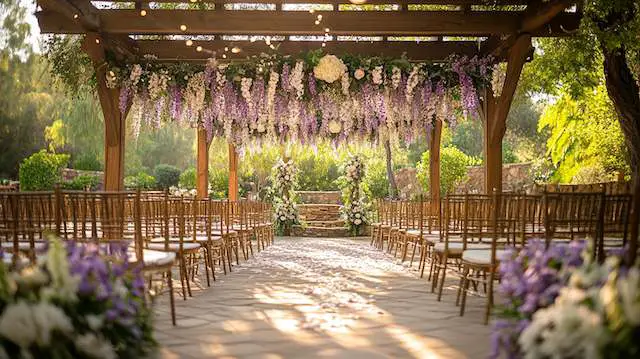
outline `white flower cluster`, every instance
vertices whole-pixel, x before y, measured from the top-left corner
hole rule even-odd
[[[617,257],[609,257],[603,266],[587,261],[585,265],[572,273],[567,287],[562,288],[553,305],[535,312],[531,323],[517,339],[525,359],[546,358],[606,358],[606,349],[616,345],[616,350],[623,350],[621,343],[636,345],[633,340],[629,343],[619,337],[638,331],[640,327],[640,268],[632,267],[624,276],[620,271]]]
[[[493,93],[496,98],[500,97],[503,89],[504,84],[506,77],[506,63],[499,63],[494,66],[491,83]]]
[[[241,80],[241,94],[243,98],[246,102],[249,108],[251,109],[253,104],[251,97],[251,88],[253,80],[252,78],[243,77]]]
[[[348,222],[352,226],[356,227],[361,225],[367,223],[367,212],[365,203],[361,201],[357,201],[351,203],[345,207],[345,212],[346,218]]]
[[[415,87],[419,84],[420,80],[420,67],[416,65],[412,69],[411,73],[409,75],[406,87],[405,95],[408,102],[410,102],[413,100],[414,92]]]
[[[354,156],[345,164],[345,177],[348,182],[352,183],[361,182],[364,172],[364,166],[360,157],[358,156]]]
[[[377,85],[381,85],[383,82],[383,66],[378,66],[374,68],[372,72],[372,82]]]
[[[295,204],[288,197],[284,197],[284,198],[276,200],[274,205],[275,209],[275,214],[277,218],[280,222],[295,221],[297,217],[297,208]]]
[[[290,75],[289,80],[290,87],[296,90],[296,95],[298,99],[301,99],[304,94],[304,82],[303,84],[304,76],[304,65],[302,61],[297,61]]]
[[[401,80],[402,73],[400,68],[399,68],[395,66],[392,69],[391,81],[392,87],[393,89],[397,89],[399,87]]]
[[[134,89],[136,87],[139,81],[143,71],[141,66],[139,64],[135,64],[132,68],[129,79],[131,85]]]
[[[149,87],[148,85],[150,99],[154,100],[165,94],[167,90],[168,86],[169,77],[165,70],[160,72],[153,72],[149,79]]]
[[[349,74],[346,72],[342,74],[341,81],[341,86],[343,95],[348,96],[349,96],[349,91],[350,83]]]
[[[343,61],[337,57],[333,55],[326,55],[322,57],[317,65],[314,69],[314,76],[318,79],[324,81],[328,83],[332,83],[336,81],[342,77],[343,73],[347,71],[347,68]]]
[[[199,119],[201,112],[204,108],[205,94],[205,81],[203,72],[198,72],[189,78],[184,96],[185,98],[186,107],[190,110],[192,115]]]
[[[189,189],[177,186],[172,186],[170,187],[169,188],[169,194],[173,196],[180,197],[194,197],[198,194],[196,189]],[[211,187],[209,184],[209,189],[211,189]]]

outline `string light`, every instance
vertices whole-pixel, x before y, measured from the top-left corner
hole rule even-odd
[[[315,13],[315,9],[311,8],[309,11],[310,15],[311,14]]]
[[[96,38],[95,40],[96,44],[100,44],[100,39]]]
[[[74,20],[75,19],[78,19],[79,17],[79,16],[77,13],[73,15]]]
[[[326,43],[324,41],[322,44],[322,47],[326,47]]]
[[[318,14],[320,15],[317,15],[317,19],[320,20],[322,20],[323,17],[322,14]]]
[[[202,46],[197,46],[196,49],[196,51],[201,52],[203,50]]]
[[[224,54],[223,53],[222,58],[226,59],[228,57],[226,56],[228,55]]]
[[[144,9],[143,8],[140,12],[140,16],[144,17],[145,16],[147,15],[147,11]]]
[[[320,23],[319,19],[318,21],[317,19],[315,22],[315,25],[319,25]]]
[[[188,40],[186,40],[186,46],[191,46],[193,45],[193,41],[190,39]]]
[[[242,51],[241,50],[239,47],[233,47],[231,50],[232,53],[236,54]]]
[[[359,5],[365,4],[366,2],[366,0],[349,0],[352,4]]]
[[[268,46],[273,50],[275,49],[275,47],[272,43],[271,45]]]
[[[181,31],[185,31],[187,30],[187,26],[185,24],[181,24],[183,25],[180,25],[180,29]]]
[[[325,28],[325,31],[326,33],[330,32],[330,28]]]
[[[228,52],[229,48],[228,50],[228,47],[225,47],[224,50],[226,52]]]

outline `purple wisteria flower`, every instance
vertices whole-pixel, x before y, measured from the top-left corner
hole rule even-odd
[[[498,290],[504,300],[501,306],[500,319],[495,321],[492,332],[492,358],[497,358],[504,354],[509,358],[517,358],[519,354],[517,340],[520,334],[530,323],[533,313],[552,304],[562,288],[567,282],[572,270],[583,264],[582,254],[586,246],[586,241],[574,241],[564,244],[553,243],[547,248],[545,241],[541,240],[529,240],[526,246],[519,251],[513,248],[507,250],[500,262],[499,271],[501,280]]]

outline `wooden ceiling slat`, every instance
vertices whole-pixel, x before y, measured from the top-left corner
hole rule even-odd
[[[365,3],[369,5],[388,4],[414,4],[437,5],[488,5],[487,0],[369,0]],[[276,4],[280,3],[301,4],[352,4],[347,0],[200,0],[197,2],[206,3],[216,3],[220,4],[229,3],[269,3]],[[498,0],[491,1],[491,5],[527,5],[529,0]],[[151,2],[160,3],[191,3],[190,0],[155,0],[153,1],[142,1],[145,3]],[[135,2],[132,0],[111,0],[111,2]]]
[[[379,41],[375,42],[363,41],[358,42],[346,41],[328,41],[324,50],[330,53],[338,55],[345,54],[356,54],[368,56],[380,56],[398,58],[404,54],[408,59],[416,61],[442,61],[452,54],[466,55],[470,57],[478,54],[478,45],[473,42],[389,42]],[[158,61],[202,61],[212,56],[212,52],[216,52],[218,59],[224,52],[225,47],[231,48],[230,42],[239,47],[242,51],[235,55],[230,51],[226,52],[229,60],[235,60],[271,52],[270,48],[263,41],[250,42],[246,41],[234,42],[220,40],[208,41],[193,41],[193,46],[186,46],[185,41],[165,40],[138,40],[137,44],[140,55],[152,54],[158,57]],[[278,46],[277,51],[282,54],[295,54],[321,48],[321,42],[299,41],[285,41],[273,44]],[[199,52],[195,49],[202,45],[203,51]]]
[[[423,12],[333,12],[324,18],[321,26],[316,26],[307,12],[227,11],[164,10],[150,11],[144,18],[135,10],[99,10],[101,31],[109,33],[124,34],[245,34],[295,35],[299,34],[312,35],[323,35],[326,27],[331,28],[331,35],[358,35],[453,36],[485,36],[517,33],[521,28],[521,13],[497,11],[485,12],[457,12],[445,11]],[[64,15],[51,11],[36,12],[42,33],[83,33],[82,27],[79,23],[68,20]],[[567,30],[576,29],[580,21],[578,14],[562,13],[551,20],[549,24],[533,33],[534,36],[558,36]],[[187,25],[187,31],[182,33],[179,29],[181,24]]]

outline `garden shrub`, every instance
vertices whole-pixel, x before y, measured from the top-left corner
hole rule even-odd
[[[88,189],[92,191],[97,190],[100,183],[100,178],[96,176],[88,175],[79,175],[72,180],[64,183],[62,185],[63,188],[69,190],[83,190]]]
[[[165,164],[159,164],[154,169],[154,174],[156,181],[157,187],[160,189],[165,189],[174,186],[178,185],[181,173],[179,169],[174,166],[169,165]]]
[[[197,176],[197,172],[195,168],[189,168],[180,174],[179,181],[179,187],[181,188],[192,189],[196,188]]]
[[[73,168],[78,170],[93,171],[101,171],[103,166],[95,154],[85,153],[76,157],[73,161]]]
[[[372,157],[368,162],[366,166],[367,170],[363,182],[365,192],[371,199],[378,199],[387,197],[389,193],[389,183],[386,170],[386,163],[384,158],[376,157]]]
[[[214,168],[210,172],[209,176],[210,190],[210,198],[220,199],[227,198],[228,194],[229,177],[227,169]]]
[[[156,182],[156,178],[144,172],[140,172],[133,176],[129,176],[125,177],[124,182],[125,188],[129,189],[133,189],[150,190],[155,188],[157,183]]]
[[[478,162],[474,158],[467,155],[455,147],[445,147],[441,149],[440,160],[440,189],[441,195],[445,195],[454,191],[456,187],[466,179],[467,175],[467,166],[474,165]],[[418,180],[427,193],[430,185],[429,180],[429,164],[430,152],[423,152],[422,159],[416,166]]]
[[[48,153],[45,149],[38,152],[23,160],[19,168],[19,180],[21,190],[26,191],[51,190],[55,185],[61,181],[61,169],[69,162],[69,155],[65,154]]]

